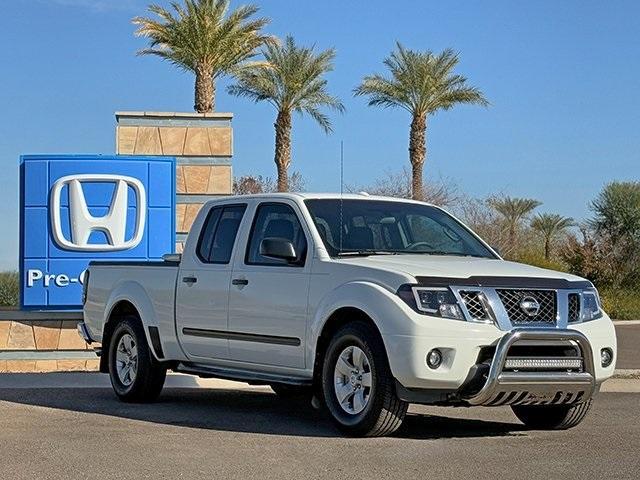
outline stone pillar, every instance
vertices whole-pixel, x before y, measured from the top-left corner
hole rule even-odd
[[[198,211],[207,200],[222,195],[232,194],[232,169],[233,139],[231,123],[232,113],[208,113],[144,112],[116,112],[117,129],[116,134],[116,154],[133,155],[173,156],[177,158],[176,171],[176,251],[181,253],[184,240]]]

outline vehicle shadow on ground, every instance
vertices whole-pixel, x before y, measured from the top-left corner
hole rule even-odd
[[[219,389],[166,389],[157,402],[152,404],[128,404],[120,402],[109,389],[97,388],[23,389],[0,389],[0,400],[24,405],[44,407],[155,423],[159,424],[224,431],[295,436],[330,437],[342,436],[329,419],[327,412],[315,410],[305,401],[280,398],[268,391],[227,390]],[[393,436],[414,439],[428,439],[509,436],[519,434],[524,428],[517,424],[411,413],[400,430]]]

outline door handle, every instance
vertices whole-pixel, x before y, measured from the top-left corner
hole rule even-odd
[[[232,280],[232,285],[240,286],[244,286],[248,285],[249,281],[246,279],[242,279],[238,278]]]
[[[197,279],[198,278],[190,276],[192,277],[183,277],[182,281],[185,283],[189,284],[193,284],[197,282]]]

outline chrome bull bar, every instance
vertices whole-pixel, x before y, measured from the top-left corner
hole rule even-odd
[[[511,331],[502,337],[497,346],[484,386],[476,393],[463,399],[470,405],[498,406],[518,404],[537,405],[566,404],[586,401],[593,395],[596,387],[593,354],[589,341],[583,334],[575,330],[520,328]],[[510,348],[518,341],[551,342],[564,341],[575,342],[581,351],[583,367],[581,372],[505,372],[504,368]]]

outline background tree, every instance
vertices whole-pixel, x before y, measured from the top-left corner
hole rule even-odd
[[[264,177],[260,175],[255,176],[251,175],[246,175],[234,179],[233,186],[233,194],[238,195],[266,193],[277,192],[277,183],[270,177]],[[288,179],[288,183],[290,191],[299,192],[304,191],[305,187],[305,180],[299,172],[293,172]]]
[[[323,77],[326,73],[333,70],[334,50],[330,49],[315,54],[312,48],[298,47],[291,36],[287,36],[283,45],[269,44],[263,52],[266,63],[240,72],[237,77],[238,82],[228,88],[229,94],[252,99],[256,102],[266,101],[274,106],[278,111],[275,123],[275,160],[278,177],[278,191],[283,192],[288,191],[288,168],[291,162],[291,145],[292,113],[309,114],[327,134],[332,131],[330,119],[320,110],[325,107],[342,112],[344,107],[338,98],[326,92],[327,80]]]
[[[610,235],[613,239],[623,239],[640,242],[640,182],[612,182],[604,187],[597,197],[591,204],[591,210],[596,214],[590,223],[597,233]]]
[[[575,224],[572,218],[562,216],[558,214],[553,214],[545,213],[536,215],[531,222],[531,227],[536,233],[542,237],[544,244],[544,255],[546,260],[550,259],[551,249],[554,243],[562,234],[566,233],[567,229]]]
[[[229,13],[229,0],[184,0],[183,6],[176,2],[172,2],[172,12],[157,5],[149,5],[148,10],[159,18],[134,17],[133,23],[138,26],[135,35],[150,38],[149,47],[138,52],[141,55],[155,55],[195,74],[195,110],[200,113],[212,112],[215,107],[215,80],[222,75],[234,75],[253,64],[246,61],[255,56],[257,49],[276,40],[272,37],[260,32],[270,21],[265,18],[250,19],[258,12],[258,7],[251,5],[243,6]]]
[[[357,192],[364,191],[370,194],[375,195],[387,196],[401,198],[412,198],[412,182],[411,173],[407,168],[403,168],[400,172],[395,172],[391,171],[387,172],[383,176],[376,179],[373,184],[366,186],[349,186],[347,189],[352,192]],[[448,206],[452,206],[460,200],[460,195],[458,187],[452,180],[442,178],[437,181],[431,182],[426,182],[423,186],[423,191],[422,196],[423,200],[432,204],[443,207]]]
[[[605,252],[608,262],[611,266],[611,283],[616,286],[625,285],[634,285],[640,287],[640,182],[612,182],[604,187],[597,197],[591,204],[591,209],[595,214],[589,223],[597,242],[601,245],[601,251]]]
[[[477,104],[488,107],[488,102],[477,88],[468,86],[466,77],[452,73],[459,61],[457,53],[449,48],[438,54],[410,50],[397,43],[397,49],[383,61],[392,76],[388,78],[378,74],[365,77],[362,82],[354,91],[355,96],[368,96],[370,106],[400,107],[408,111],[412,117],[409,141],[409,156],[412,169],[412,194],[414,199],[423,200],[423,168],[426,157],[426,138],[427,116],[441,110],[447,110],[458,104]]]
[[[514,198],[507,196],[501,197],[490,197],[487,201],[490,206],[498,212],[502,219],[508,232],[508,245],[511,251],[515,250],[517,243],[517,235],[518,231],[526,219],[534,209],[541,205],[541,202],[532,199],[518,198]]]

